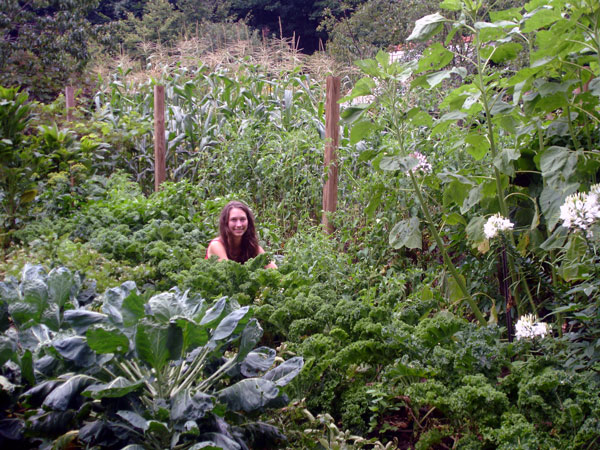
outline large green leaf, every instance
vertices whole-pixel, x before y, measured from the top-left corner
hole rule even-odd
[[[129,327],[134,326],[145,314],[144,306],[146,302],[145,297],[138,294],[135,289],[132,289],[130,293],[123,299],[121,312],[124,326]]]
[[[458,75],[463,79],[467,74],[466,68],[458,67],[454,67],[454,68],[426,74],[416,78],[411,82],[411,87],[422,87],[428,89],[433,88],[437,86],[445,80],[451,78],[451,75],[454,74]]]
[[[250,352],[249,352],[240,366],[240,370],[243,375],[247,377],[254,377],[270,369],[275,360],[276,354],[275,350],[267,347],[260,347]]]
[[[108,316],[104,314],[93,311],[82,309],[65,310],[64,316],[64,320],[72,326],[78,334],[83,334],[91,325],[104,322],[107,320]]]
[[[383,183],[378,183],[373,190],[372,188],[370,199],[364,211],[366,216],[372,218],[374,215],[381,202],[382,197],[385,192],[385,187]]]
[[[395,249],[399,249],[403,247],[410,248],[408,249],[422,248],[422,235],[420,229],[420,220],[416,217],[412,217],[412,218],[400,221],[391,230],[389,238],[389,244]]]
[[[556,228],[548,238],[541,244],[540,243],[540,248],[546,251],[550,251],[563,248],[567,239],[568,235],[568,229],[562,226]]]
[[[35,385],[36,382],[35,377],[34,368],[33,355],[30,350],[26,350],[23,354],[20,359],[20,364],[22,376],[30,385]]]
[[[484,158],[490,148],[490,143],[486,136],[476,132],[472,132],[465,137],[464,141],[467,145],[466,150],[474,159],[478,161]]]
[[[580,233],[571,233],[568,237],[565,248],[564,259],[559,268],[558,272],[565,281],[569,281],[584,280],[589,278],[589,271],[588,264],[585,263],[583,257],[588,251],[588,246]]]
[[[501,172],[509,176],[514,176],[515,172],[513,160],[514,162],[520,158],[520,152],[518,149],[510,148],[505,148],[497,155],[493,162],[494,166]]]
[[[28,281],[37,280],[42,281],[45,285],[46,279],[46,272],[42,265],[36,265],[27,263],[24,267],[21,274],[21,283],[25,283]]]
[[[471,242],[478,243],[486,239],[483,230],[484,225],[486,221],[485,217],[481,216],[474,216],[469,222],[466,228],[467,237]]]
[[[378,63],[384,68],[384,72],[379,75],[379,77],[383,78],[387,74],[387,70],[390,64],[390,54],[382,50],[379,50],[376,55],[375,58]]]
[[[157,371],[161,370],[170,358],[180,358],[183,342],[183,338],[181,330],[176,325],[157,324],[144,318],[138,325],[135,337],[135,347],[139,357]]]
[[[102,310],[110,319],[113,323],[120,326],[123,325],[124,320],[123,313],[123,304],[125,299],[131,292],[135,292],[137,288],[134,282],[128,281],[117,287],[108,289],[103,296],[103,303]]]
[[[467,119],[468,114],[464,112],[460,111],[452,111],[442,115],[438,120],[436,124],[431,133],[434,135],[444,132],[449,126],[451,124],[459,120]]]
[[[107,354],[111,353],[118,354],[124,354],[128,352],[129,348],[129,338],[116,328],[106,328],[101,326],[97,326],[87,330],[86,335],[87,342],[90,348],[97,353],[102,354]]]
[[[447,19],[438,13],[428,15],[416,21],[415,26],[411,34],[407,39],[407,41],[427,41],[440,31],[442,30],[443,24]]]
[[[23,440],[23,433],[26,425],[24,420],[16,418],[8,418],[6,419],[0,419],[0,436],[9,442],[12,441],[18,442]]]
[[[216,324],[221,318],[226,305],[227,299],[226,297],[222,297],[210,308],[208,309],[200,322],[200,325],[204,325],[210,327]]]
[[[148,305],[150,308],[150,314],[157,318],[160,322],[168,322],[172,317],[183,315],[183,309],[179,302],[179,296],[174,292],[165,292],[152,296],[148,301]]]
[[[461,9],[461,0],[444,0],[439,4],[440,8],[452,11],[460,11]]]
[[[147,431],[149,427],[149,421],[147,420],[139,414],[133,411],[123,410],[119,410],[121,411],[117,411],[117,415],[124,419],[124,420],[135,428],[140,429],[143,431]]]
[[[372,94],[372,90],[376,88],[376,82],[371,78],[365,77],[358,80],[349,95],[339,100],[340,103],[348,102],[356,98]]]
[[[350,137],[350,144],[354,145],[365,138],[374,131],[378,129],[378,125],[370,120],[361,120],[354,123],[351,128]]]
[[[522,52],[523,48],[521,44],[512,42],[508,42],[497,46],[491,55],[491,59],[494,63],[499,64],[514,59]]]
[[[591,80],[588,85],[588,92],[597,97],[600,97],[600,77],[598,77]]]
[[[259,341],[263,334],[263,329],[255,318],[251,319],[242,332],[238,353],[236,357],[237,361],[243,361],[246,357]]]
[[[144,385],[144,381],[142,380],[135,382],[131,381],[119,376],[107,383],[95,384],[88,386],[81,394],[95,399],[110,398],[120,398],[140,388]]]
[[[552,231],[560,219],[560,208],[568,195],[575,193],[579,188],[579,183],[563,183],[561,184],[556,184],[546,185],[540,195],[539,200],[540,208],[546,220],[548,229]]]
[[[418,127],[424,126],[429,127],[433,126],[433,119],[428,113],[417,107],[410,109],[406,116],[407,118],[413,126]]]
[[[227,404],[230,410],[250,412],[261,408],[280,394],[276,384],[271,381],[260,378],[250,378],[242,380],[235,384],[222,390],[217,394],[220,402]]]
[[[183,349],[187,352],[195,348],[203,346],[208,342],[209,338],[206,327],[199,325],[191,319],[184,317],[179,317],[174,319],[175,324],[181,329],[183,338]]]
[[[435,43],[424,51],[423,56],[419,60],[417,68],[418,73],[432,70],[440,70],[451,62],[453,58],[453,54],[439,43]]]
[[[471,189],[467,196],[464,200],[460,208],[460,214],[464,214],[469,211],[469,210],[480,202],[483,198],[483,185],[477,185]]]
[[[35,325],[19,332],[19,342],[21,346],[34,352],[43,346],[49,345],[52,340],[53,334],[49,328],[45,325],[41,324],[39,325]]]
[[[551,146],[545,150],[543,154],[540,157],[540,168],[544,177],[548,177],[552,172],[561,171],[568,161],[569,151],[567,147]]]
[[[304,365],[304,361],[302,357],[293,357],[276,367],[268,371],[262,378],[268,380],[275,382],[276,386],[282,387],[288,384],[300,371]]]
[[[236,329],[240,325],[247,323],[250,318],[247,317],[250,310],[250,306],[246,306],[233,311],[222,320],[214,331],[211,337],[211,341],[219,341],[228,338]]]
[[[88,386],[97,381],[96,379],[82,374],[71,376],[71,377],[63,383],[55,388],[45,399],[43,403],[43,406],[49,409],[57,411],[65,411],[76,404],[80,395]]]
[[[9,303],[15,302],[21,300],[21,294],[20,294],[18,281],[13,277],[11,277],[3,282],[0,282],[0,300]]]
[[[366,59],[362,60],[358,60],[353,63],[362,70],[362,72],[373,77],[381,77],[383,74],[380,69],[377,61],[373,59]]]
[[[177,423],[179,422],[183,423],[187,421],[200,419],[213,409],[214,405],[214,399],[212,396],[199,392],[196,393],[192,396],[188,390],[183,390],[171,399],[171,420]]]
[[[21,287],[23,294],[23,300],[9,304],[9,312],[14,321],[21,325],[31,320],[36,323],[42,323],[42,316],[44,311],[48,306],[48,293],[46,284],[42,279],[34,278],[23,282]]]
[[[59,267],[51,270],[47,277],[46,284],[47,284],[49,301],[56,303],[61,308],[63,308],[65,304],[70,298],[72,290],[75,284],[74,277],[70,270],[64,267]]]
[[[540,8],[530,15],[526,15],[522,29],[523,32],[526,33],[532,32],[548,26],[552,24],[561,18],[560,11],[553,9]]]
[[[406,157],[393,156],[382,158],[380,165],[380,169],[387,171],[394,171],[399,170],[405,173],[417,166],[419,162],[416,158],[408,156]]]
[[[16,363],[18,360],[17,349],[17,345],[15,341],[5,336],[0,336],[0,366],[3,366],[6,361],[11,360]]]
[[[75,336],[53,341],[53,348],[64,358],[72,362],[81,367],[89,367],[96,363],[96,355],[89,347],[84,337],[80,336]]]
[[[340,114],[340,118],[343,123],[352,123],[364,115],[365,111],[368,111],[370,105],[351,105],[353,106],[348,106],[342,109]]]

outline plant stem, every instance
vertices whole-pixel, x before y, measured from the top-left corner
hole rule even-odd
[[[228,361],[216,371],[208,378],[199,385],[199,389],[204,392],[205,391],[212,386],[213,383],[224,373],[236,365],[236,358],[232,358]]]
[[[418,184],[412,171],[408,171],[422,210],[427,222],[427,224],[435,240],[438,247],[442,253],[444,262],[463,294],[472,311],[482,326],[486,326],[487,322],[477,305],[475,301],[470,294],[467,289],[464,281],[461,277],[449,256],[448,255],[444,244],[435,226],[434,226],[432,218],[426,206]]]
[[[484,79],[483,74],[486,68],[482,66],[481,55],[481,44],[479,36],[479,32],[477,32],[476,40],[477,44],[477,68],[479,84],[479,88],[482,94],[481,99],[484,109],[486,121],[487,135],[489,142],[492,159],[494,160],[498,154],[492,124],[492,116],[486,89],[484,83]],[[520,283],[529,300],[534,315],[537,310],[530,291],[525,279],[519,276],[516,268],[513,256],[509,253],[507,259],[510,271],[510,279]],[[493,168],[500,213],[505,217],[509,217],[508,209],[504,195],[504,190],[502,186],[501,174],[498,168],[494,164]],[[516,302],[517,310],[520,304],[520,297],[518,289],[514,289],[514,295]],[[514,236],[509,232],[508,237],[512,247],[515,247]]]
[[[170,397],[173,397],[183,390],[190,386],[203,367],[203,363],[205,358],[208,354],[208,349],[205,347],[202,352],[200,352],[196,358],[189,367],[184,380],[175,388],[170,391]]]

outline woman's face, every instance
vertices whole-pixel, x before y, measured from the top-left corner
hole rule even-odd
[[[248,227],[248,221],[246,213],[242,209],[233,207],[229,213],[228,223],[228,227],[230,231],[234,237],[242,237],[246,231]]]

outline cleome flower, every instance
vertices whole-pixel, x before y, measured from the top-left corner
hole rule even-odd
[[[427,162],[427,157],[420,152],[416,151],[409,154],[409,156],[414,158],[418,160],[418,164],[409,171],[414,174],[418,172],[431,173],[432,169],[432,165]]]
[[[600,219],[600,206],[599,202],[600,194],[600,184],[592,186],[589,193],[576,193],[568,196],[563,204],[560,208],[560,218],[563,222],[562,226],[572,229],[586,231],[588,236],[592,235],[590,228],[593,223]]]
[[[544,322],[538,322],[535,316],[531,314],[527,314],[520,317],[515,326],[515,335],[518,340],[523,338],[527,338],[532,339],[538,336],[543,337],[550,332],[549,331],[548,324]]]
[[[497,236],[499,232],[505,231],[511,229],[513,229],[514,225],[510,220],[500,215],[500,213],[497,213],[489,218],[484,225],[484,233],[487,239],[491,239]]]

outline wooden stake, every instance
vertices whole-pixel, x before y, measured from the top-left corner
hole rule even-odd
[[[73,113],[75,106],[75,88],[72,86],[67,86],[65,89],[66,109],[66,113],[67,121],[70,122],[73,120]]]
[[[166,177],[165,156],[166,151],[165,132],[165,101],[164,86],[160,85],[156,85],[154,88],[154,130],[155,152],[155,191],[158,191],[161,183],[165,181]]]
[[[326,179],[323,191],[323,206],[322,223],[327,234],[333,233],[333,226],[330,220],[330,215],[334,213],[337,207],[338,181],[338,167],[336,151],[339,145],[339,116],[340,110],[338,102],[340,98],[340,77],[328,76],[326,82],[326,106],[325,110],[326,116],[325,150],[324,163],[326,174]]]

